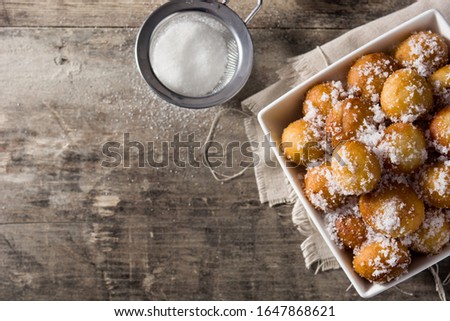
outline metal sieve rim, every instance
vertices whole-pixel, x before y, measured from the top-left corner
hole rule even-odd
[[[147,19],[139,31],[136,44],[136,61],[141,75],[151,88],[155,91],[158,96],[172,104],[182,107],[196,109],[206,108],[224,103],[232,98],[244,87],[250,76],[253,65],[253,43],[249,32],[245,24],[238,15],[224,4],[213,0],[194,0],[190,1],[182,0],[172,0],[155,10]],[[187,11],[197,11],[210,14],[220,21],[228,28],[235,38],[238,48],[240,58],[235,73],[228,83],[220,91],[204,97],[187,97],[174,92],[165,87],[154,74],[149,57],[150,45],[150,41],[153,33],[158,25],[166,18],[175,13]]]

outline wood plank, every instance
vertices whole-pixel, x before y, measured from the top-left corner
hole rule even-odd
[[[62,1],[50,0],[1,0],[0,11],[0,26],[20,27],[51,26],[65,27],[69,26],[84,27],[139,27],[150,13],[167,0],[140,1],[136,0],[117,1],[105,0],[96,1],[92,0],[68,0]],[[272,0],[265,2],[262,10],[250,24],[250,28],[309,28],[350,29],[402,8],[416,1],[415,0],[361,1],[348,0],[338,1],[319,0],[315,1],[305,0]],[[247,16],[257,1],[249,0],[247,1],[230,1],[230,6],[242,17]]]
[[[79,223],[75,225],[45,223],[33,224],[0,225],[0,279],[0,290],[2,299],[11,300],[57,300],[64,297],[68,300],[92,300],[107,299],[102,282],[102,277],[96,267],[97,258],[89,245],[90,227],[88,223]]]
[[[9,26],[10,24],[9,18],[8,14],[6,10],[5,4],[3,1],[0,6],[0,26]]]
[[[136,155],[132,156],[131,168],[102,168],[101,143],[112,140],[122,141],[124,133],[129,133],[134,141],[154,141],[156,154],[161,155],[161,142],[170,140],[177,131],[185,138],[190,133],[203,140],[218,108],[194,111],[172,107],[155,96],[142,81],[134,65],[133,46],[137,29],[82,28],[0,29],[0,85],[2,96],[0,103],[0,145],[2,149],[0,166],[0,300],[34,300],[38,299],[191,300],[311,300],[360,299],[353,290],[345,292],[349,282],[341,270],[314,275],[313,271],[306,270],[299,249],[302,238],[291,224],[290,205],[272,209],[259,203],[253,174],[250,170],[243,177],[225,184],[215,182],[206,168],[179,168],[172,164],[166,168],[138,168]],[[262,89],[276,79],[275,72],[287,57],[306,51],[341,34],[343,30],[262,30],[252,30],[255,46],[255,69],[251,79],[241,94],[226,106],[238,108],[240,100]],[[392,289],[377,298],[383,300],[437,299],[431,275],[425,272],[400,286],[403,290],[416,293],[413,298]],[[229,114],[221,120],[216,139],[221,142],[245,140],[241,117]],[[442,274],[450,271],[450,259],[441,263]],[[228,172],[237,170],[222,168]]]

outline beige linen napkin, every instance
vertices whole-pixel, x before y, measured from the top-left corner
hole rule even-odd
[[[255,115],[263,108],[297,84],[302,82],[335,61],[402,23],[429,9],[437,9],[450,22],[450,0],[420,0],[411,6],[354,29],[335,39],[305,54],[289,59],[287,66],[278,72],[280,80],[271,86],[249,98],[242,103],[243,107],[248,109]],[[301,233],[307,237],[301,247],[308,270],[313,264],[317,264],[316,272],[339,268],[338,264],[328,247],[310,221],[303,207],[285,178],[281,168],[270,168],[264,165],[264,162],[259,162],[255,168],[255,173],[261,201],[272,206],[285,203],[295,203],[292,215],[293,221]],[[245,120],[246,132],[250,141],[263,142],[264,135],[255,117]],[[256,152],[262,157],[262,148]]]

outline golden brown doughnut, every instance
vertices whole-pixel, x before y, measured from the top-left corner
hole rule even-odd
[[[383,53],[373,53],[371,54],[365,55],[358,59],[350,69],[347,78],[348,86],[354,91],[360,93],[363,98],[375,103],[379,102],[381,92],[385,81],[398,67],[397,62],[391,57]]]
[[[422,254],[438,254],[444,246],[450,241],[450,225],[443,210],[434,208],[431,208],[427,210],[424,222],[419,229],[407,237],[411,243],[411,249]]]
[[[439,106],[450,105],[450,65],[446,65],[435,72],[430,76],[429,80],[432,85],[434,94],[437,102]]]
[[[380,100],[382,109],[390,120],[394,122],[412,122],[421,116],[432,110],[433,106],[433,94],[432,89],[429,83],[415,71],[411,69],[399,69],[392,74],[385,82],[382,90]]]
[[[382,154],[387,167],[397,173],[409,173],[414,171],[424,164],[427,158],[426,142],[425,137],[421,130],[409,123],[394,123],[385,130],[385,134],[378,147]]]
[[[337,185],[334,180],[330,166],[323,164],[320,166],[308,168],[305,178],[305,194],[310,201],[315,207],[324,211],[335,209],[342,205],[345,198],[339,191]]]
[[[370,108],[370,104],[366,101],[359,98],[348,98],[337,103],[328,116],[326,122],[326,129],[327,137],[331,138],[333,148],[335,148],[339,143],[356,137],[358,130],[362,130],[365,124],[370,123],[370,117],[374,115]]]
[[[411,259],[408,249],[395,239],[384,238],[364,244],[355,255],[353,261],[353,266],[356,272],[362,277],[371,282],[380,283],[388,282],[395,279],[405,272],[407,272]]]
[[[437,150],[443,154],[450,154],[450,106],[448,106],[437,113],[437,114],[433,119],[430,125],[430,134],[434,144]]]
[[[320,141],[324,140],[321,136],[320,130],[316,128],[309,122],[301,119],[292,123],[283,131],[281,147],[287,159],[292,161],[299,165],[306,165],[312,162],[315,162],[324,156],[324,152],[320,146]]]
[[[411,187],[405,184],[396,183],[392,183],[387,186],[382,186],[377,190],[369,194],[362,195],[359,202],[359,206],[363,220],[368,225],[378,232],[393,237],[401,237],[413,232],[418,229],[424,220],[425,212],[424,204]]]
[[[366,226],[362,218],[351,215],[338,217],[335,223],[336,232],[338,237],[347,248],[353,249],[358,248],[366,241],[367,237],[367,231]]]
[[[450,162],[450,161],[437,163],[426,168],[422,173],[419,181],[419,185],[422,191],[422,193],[427,203],[438,208],[450,208]]]
[[[332,109],[334,104],[340,99],[341,99],[344,91],[341,82],[325,82],[315,86],[308,90],[303,103],[303,115],[307,114],[313,110],[319,115],[326,117]]]
[[[395,57],[404,68],[412,68],[419,72],[420,75],[424,77],[428,77],[436,70],[447,64],[448,60],[448,47],[445,41],[441,36],[429,31],[421,31],[410,36],[398,46],[395,52]]]
[[[340,145],[334,150],[331,165],[333,174],[336,181],[345,195],[358,195],[372,191],[377,185],[380,180],[381,174],[381,168],[378,160],[375,154],[366,146],[362,143],[357,141],[349,141]]]

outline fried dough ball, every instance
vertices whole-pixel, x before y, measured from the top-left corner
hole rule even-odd
[[[425,219],[420,228],[409,236],[407,240],[411,242],[410,248],[417,252],[424,254],[438,254],[444,246],[450,241],[450,224],[447,220],[445,214],[442,210],[433,208],[428,210],[426,213]]]
[[[424,77],[428,77],[436,70],[447,64],[449,55],[448,47],[444,39],[440,36],[430,31],[422,31],[412,35],[401,43],[397,48],[395,52],[395,57],[404,68],[412,68],[418,71],[419,74]]]
[[[351,249],[360,248],[367,238],[367,231],[366,226],[361,217],[351,216],[346,216],[340,217],[335,221],[335,225],[336,231],[338,237],[347,248]]]
[[[435,146],[438,151],[444,154],[450,154],[450,105],[440,111],[433,119],[430,125],[430,134],[432,139]]]
[[[283,131],[282,138],[282,149],[287,158],[299,165],[305,165],[317,161],[324,156],[324,152],[320,146],[320,143],[323,139],[319,129],[315,128],[311,123],[301,119],[292,123]]]
[[[437,101],[440,106],[444,106],[450,104],[450,65],[446,65],[432,74],[429,80],[432,85],[434,93],[437,99]]]
[[[327,137],[331,137],[331,141],[333,149],[343,141],[349,140],[356,137],[358,130],[362,130],[365,124],[370,123],[370,117],[374,116],[370,108],[370,104],[366,101],[359,98],[348,98],[337,103],[328,116],[326,122],[326,129]]]
[[[347,77],[347,81],[350,88],[359,93],[365,99],[375,103],[379,102],[380,95],[385,81],[398,68],[397,64],[393,58],[383,53],[373,53],[360,57],[350,69]]]
[[[331,169],[329,165],[324,164],[320,166],[309,168],[305,176],[305,192],[307,197],[315,207],[324,211],[336,209],[343,204],[344,196],[339,193],[338,187],[333,178]]]
[[[392,74],[385,82],[382,90],[380,100],[382,109],[390,120],[394,122],[412,122],[421,116],[432,110],[433,106],[433,94],[430,84],[421,76],[415,71],[411,69],[399,69]]]
[[[381,177],[381,168],[378,160],[375,154],[366,146],[362,143],[357,141],[349,141],[342,144],[334,150],[331,164],[333,175],[343,194],[346,195],[358,195],[372,191],[377,185]]]
[[[419,181],[419,185],[422,191],[422,193],[427,203],[438,208],[450,208],[450,164],[448,160],[447,162],[443,162],[437,163],[426,168],[422,173]]]
[[[380,283],[388,282],[395,279],[405,272],[407,272],[411,259],[408,249],[395,239],[383,238],[380,237],[380,239],[363,245],[355,255],[353,261],[354,270],[362,277],[371,282]]]
[[[374,192],[360,196],[359,205],[362,217],[366,224],[378,232],[395,238],[404,236],[417,230],[423,222],[425,214],[425,208],[423,202],[411,187],[405,184],[396,183],[392,183],[385,187],[383,186]]]
[[[387,167],[398,173],[409,173],[415,171],[425,162],[427,157],[426,142],[425,137],[421,130],[409,123],[394,123],[385,130],[385,134],[378,146],[378,148],[382,153]]]
[[[344,90],[341,82],[336,82],[325,82],[317,85],[311,88],[307,93],[305,99],[303,103],[303,115],[305,115],[312,111],[316,112],[319,115],[326,117],[332,109],[334,104],[338,102],[342,97]]]

